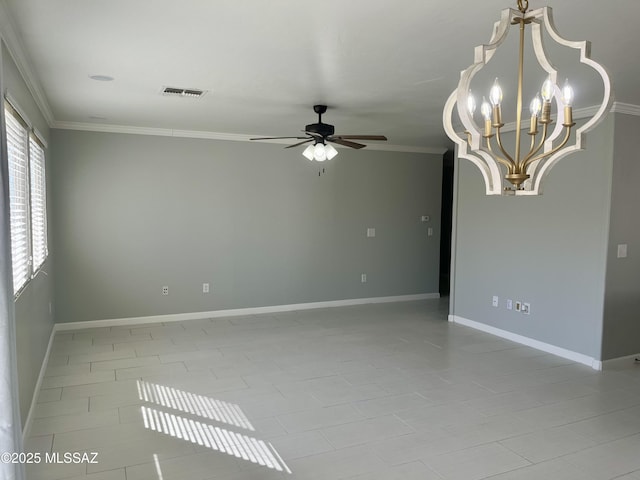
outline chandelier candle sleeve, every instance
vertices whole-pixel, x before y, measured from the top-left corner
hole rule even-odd
[[[541,94],[543,102],[542,107],[541,123],[545,124],[549,124],[551,121],[551,102],[553,98],[554,89],[554,85],[552,81],[550,75],[542,85]]]
[[[531,102],[530,107],[531,120],[530,121],[530,128],[529,135],[535,136],[538,132],[538,118],[541,112],[542,108],[542,101],[538,93]]]
[[[484,135],[485,138],[490,138],[492,135],[492,129],[491,118],[492,110],[490,105],[483,96],[483,102],[481,108],[481,112],[484,119],[485,128]]]

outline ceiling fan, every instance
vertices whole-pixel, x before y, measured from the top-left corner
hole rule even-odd
[[[272,137],[251,138],[250,140],[294,139],[304,140],[284,148],[293,148],[307,143],[314,142],[314,144],[307,147],[303,155],[310,160],[322,161],[333,158],[337,153],[334,147],[326,144],[329,142],[356,149],[364,148],[366,145],[351,140],[376,140],[387,141],[386,137],[382,135],[336,135],[334,126],[322,122],[322,116],[327,110],[327,105],[314,105],[313,110],[318,116],[318,122],[306,126],[303,132],[306,136]]]

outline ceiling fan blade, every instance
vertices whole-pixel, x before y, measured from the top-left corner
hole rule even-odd
[[[386,141],[388,137],[381,135],[335,135],[330,138],[335,139],[344,139],[365,140],[377,140]]]
[[[327,138],[327,141],[345,146],[356,149],[360,149],[365,147],[366,145],[358,143],[340,139],[341,138],[332,137],[331,138]]]
[[[305,134],[312,136],[316,138],[322,138],[324,137],[320,134],[315,132],[308,131],[304,131]]]
[[[293,136],[288,136],[286,137],[267,137],[251,138],[248,140],[265,140],[284,139],[305,139],[309,137]]]
[[[316,140],[313,138],[309,138],[301,142],[285,147],[286,149],[291,148],[293,148],[304,144]]]

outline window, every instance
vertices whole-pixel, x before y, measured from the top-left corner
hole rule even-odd
[[[44,149],[33,133],[30,137],[29,151],[30,157],[30,178],[31,222],[32,254],[33,270],[36,271],[42,266],[48,254],[47,249],[46,186]]]
[[[47,258],[46,184],[44,148],[34,133],[29,133],[28,125],[10,105],[5,104],[5,116],[9,179],[11,245],[14,294],[18,293],[35,274]]]

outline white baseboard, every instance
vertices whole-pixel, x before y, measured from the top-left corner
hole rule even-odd
[[[466,326],[527,346],[579,363],[586,365],[594,369],[599,371],[603,369],[603,362],[592,357],[556,346],[533,339],[488,325],[461,317],[453,315],[449,315],[449,321],[458,324]]]
[[[56,331],[55,325],[51,332],[48,344],[36,384],[27,417],[23,426],[23,441],[29,436],[32,424],[40,390],[46,370]]]
[[[240,316],[314,309],[350,306],[370,304],[415,301],[440,298],[439,293],[426,293],[422,294],[382,297],[362,298],[297,304],[256,307],[177,314],[97,320],[61,323],[56,323],[53,331],[63,331],[90,328],[117,326],[125,326],[135,324],[143,324],[192,320],[207,318],[216,318],[230,316]]]

